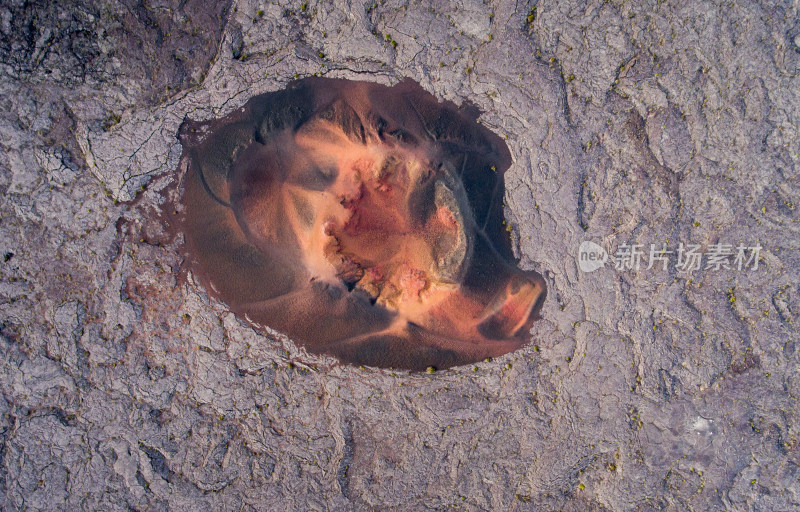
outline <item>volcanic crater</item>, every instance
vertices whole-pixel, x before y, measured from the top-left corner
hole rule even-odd
[[[256,96],[242,108],[219,120],[183,123],[180,136],[184,148],[180,199],[181,229],[185,236],[186,267],[211,293],[256,327],[266,326],[283,333],[311,353],[331,355],[346,363],[403,369],[446,368],[508,353],[525,345],[547,291],[541,275],[517,268],[503,216],[504,174],[511,164],[510,152],[502,139],[476,121],[478,111],[439,100],[409,79],[390,87],[374,83],[324,78],[308,78],[291,83],[286,89]]]

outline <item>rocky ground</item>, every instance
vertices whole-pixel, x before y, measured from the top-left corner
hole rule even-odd
[[[800,313],[800,14],[797,2],[582,1],[334,2],[185,1],[11,0],[0,5],[0,338],[2,349],[0,417],[0,493],[4,510],[626,510],[790,510],[800,507],[800,337],[797,326]],[[260,336],[194,283],[178,280],[179,251],[160,221],[162,191],[180,174],[177,129],[184,119],[205,119],[230,113],[255,94],[280,88],[294,78],[312,74],[393,83],[408,76],[442,99],[476,104],[484,113],[480,121],[506,138],[515,162],[507,174],[506,211],[522,266],[547,277],[548,297],[530,347],[498,359],[429,375],[356,368],[302,354],[288,339]],[[757,266],[681,271],[674,265],[581,272],[576,249],[586,239],[614,254],[623,244],[698,245],[706,252],[715,243],[761,247]]]

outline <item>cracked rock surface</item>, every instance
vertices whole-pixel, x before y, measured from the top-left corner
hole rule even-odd
[[[185,1],[10,1],[0,5],[0,390],[0,502],[5,510],[642,510],[790,510],[800,507],[800,340],[797,325],[800,313],[800,14],[794,2],[568,1],[347,2]],[[179,242],[164,229],[164,192],[180,176],[178,130],[184,119],[203,120],[228,114],[256,94],[283,88],[291,79],[315,74],[390,84],[409,76],[439,98],[478,106],[482,123],[507,140],[514,161],[506,176],[505,211],[521,266],[545,275],[549,293],[529,346],[502,358],[429,374],[358,368],[307,355],[281,335],[261,336],[191,280],[178,279]],[[679,244],[762,246],[757,267],[680,271],[673,265],[581,272],[576,248],[591,239],[612,254],[623,244],[677,248]]]

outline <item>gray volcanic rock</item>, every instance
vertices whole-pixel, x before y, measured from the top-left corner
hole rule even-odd
[[[0,6],[0,338],[4,355],[0,372],[0,494],[4,510],[270,510],[461,509],[474,510],[791,510],[800,506],[800,335],[800,246],[800,29],[797,4],[761,3],[512,1],[444,3],[242,2],[7,2]],[[505,214],[522,267],[545,275],[549,293],[528,347],[498,359],[429,375],[352,367],[306,354],[278,333],[265,338],[189,279],[178,279],[179,243],[165,228],[165,196],[180,177],[178,128],[185,119],[201,120],[228,114],[258,93],[280,89],[295,78],[313,74],[386,83],[410,77],[441,99],[473,104],[484,112],[479,121],[506,140],[514,160],[506,176]],[[680,272],[675,260],[646,269],[650,244],[676,251],[681,243],[711,253],[715,244],[761,246],[757,267],[706,268]],[[637,271],[610,265],[589,274],[579,268],[577,247],[589,239],[614,256],[624,245],[642,244],[644,263]]]

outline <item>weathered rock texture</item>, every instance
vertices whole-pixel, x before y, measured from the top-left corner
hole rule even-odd
[[[800,272],[800,26],[797,2],[482,2],[475,0],[418,5],[395,2],[88,2],[5,2],[0,8],[0,327],[3,358],[0,374],[0,491],[4,510],[383,510],[460,509],[473,510],[790,510],[800,506],[799,358]],[[258,335],[192,282],[177,281],[178,249],[159,221],[161,192],[178,174],[178,127],[185,118],[197,120],[225,115],[257,93],[278,89],[295,77],[313,74],[390,83],[410,76],[439,98],[478,105],[485,125],[506,138],[514,161],[506,176],[506,219],[513,229],[521,266],[546,275],[549,294],[529,347],[500,359],[429,375],[356,368],[305,356],[287,339]],[[758,270],[698,270],[689,275],[669,269],[579,271],[575,249],[588,238],[613,251],[623,243],[763,245]]]

